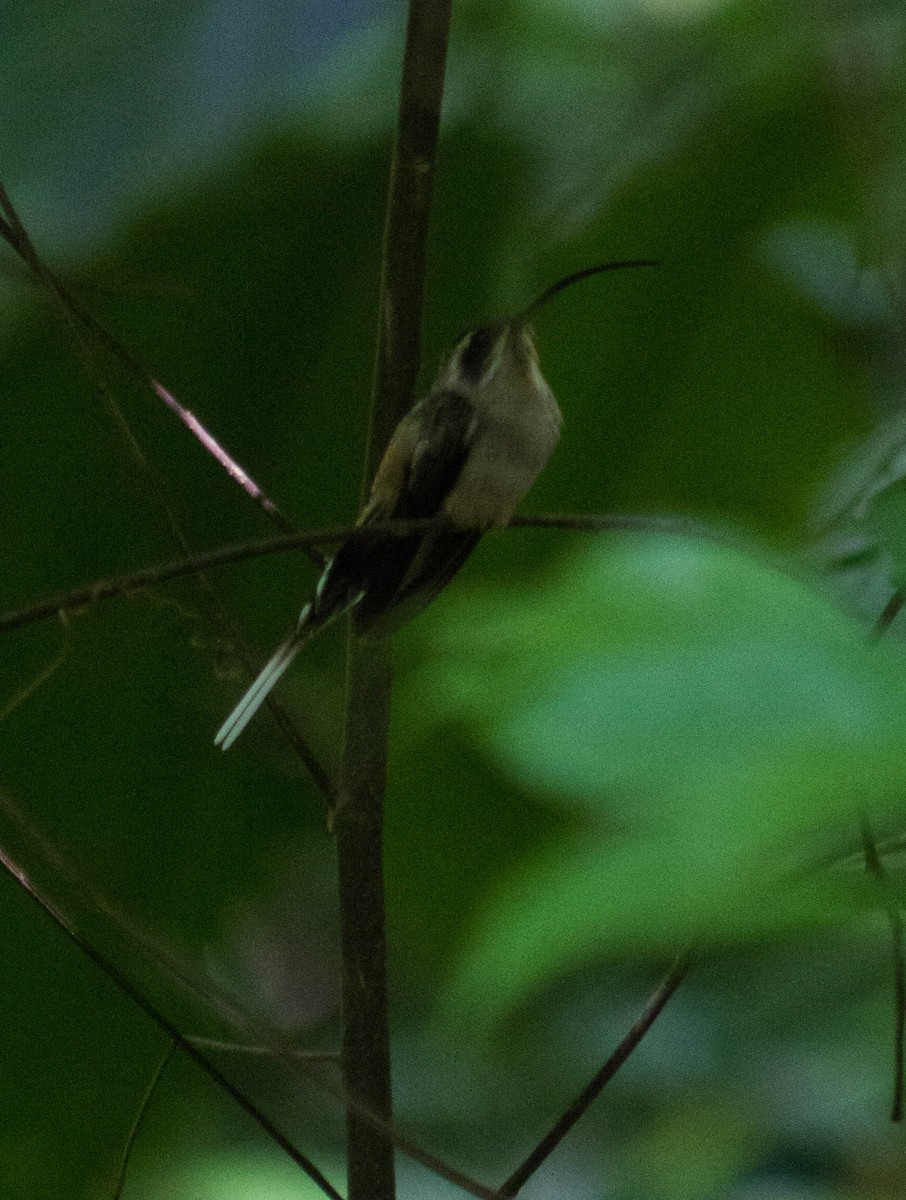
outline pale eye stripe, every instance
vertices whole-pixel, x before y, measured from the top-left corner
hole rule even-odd
[[[503,358],[506,339],[504,336],[500,336],[497,340],[489,368],[486,373],[483,379],[483,383],[489,383],[499,368]]]
[[[549,391],[549,386],[542,373],[537,358],[533,357],[530,359],[529,366],[533,385],[539,392],[543,393]]]

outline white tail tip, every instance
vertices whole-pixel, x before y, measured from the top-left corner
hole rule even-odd
[[[224,751],[228,750],[239,736],[264,702],[272,689],[291,664],[305,640],[298,629],[291,637],[281,644],[231,712],[215,736],[214,743]]]

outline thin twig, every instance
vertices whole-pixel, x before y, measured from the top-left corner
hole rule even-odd
[[[113,1195],[113,1200],[121,1200],[126,1180],[132,1153],[154,1095],[169,1064],[177,1048],[177,1042],[171,1040],[150,1081],[142,1100],[126,1142],[121,1160],[117,1182]]]
[[[290,533],[296,531],[296,526],[239,463],[208,430],[193,412],[181,404],[172,393],[144,369],[125,347],[115,338],[60,285],[60,289],[77,316],[101,341],[103,345],[181,421],[203,448],[235,483],[248,495],[283,532]],[[318,567],[323,566],[323,557],[311,546],[309,556]]]
[[[39,891],[26,872],[0,847],[0,865],[42,911],[54,922],[88,959],[110,979],[118,989],[156,1025],[223,1091],[296,1163],[331,1200],[342,1200],[340,1194],[313,1163],[278,1129],[262,1110],[220,1071],[112,962],[77,930],[56,905]]]
[[[501,1197],[514,1197],[539,1168],[581,1117],[633,1052],[651,1027],[688,972],[691,957],[687,954],[680,957],[649,999],[645,1009],[614,1051],[588,1084],[571,1103],[559,1119],[516,1170],[508,1178],[499,1191]]]
[[[297,527],[266,494],[263,490],[191,411],[183,406],[168,390],[153,377],[140,372],[142,378],[151,389],[180,420],[229,477],[240,486],[284,532],[293,532]],[[319,567],[324,561],[317,555],[312,555]]]
[[[891,951],[894,973],[894,1063],[893,1096],[891,1107],[891,1121],[902,1122],[904,1107],[904,1062],[906,1046],[906,955],[904,951],[903,921],[897,897],[881,858],[867,815],[863,814],[861,821],[861,834],[866,870],[875,878],[884,903],[891,939]]]
[[[350,537],[392,534],[400,536],[430,528],[437,522],[434,518],[391,522],[370,526],[367,533],[359,527],[344,525],[223,547],[190,555],[186,558],[146,567],[124,575],[97,580],[52,597],[34,602],[23,608],[0,614],[0,633],[41,621],[63,612],[74,612],[108,599],[140,592],[155,585],[222,566],[295,550],[309,546],[341,542]],[[684,519],[657,518],[627,514],[559,515],[516,516],[507,529],[550,528],[597,532],[629,531],[686,536],[698,538],[721,538],[720,532]]]
[[[67,636],[56,656],[27,683],[9,698],[0,708],[0,722],[5,721],[14,710],[31,698],[59,669],[67,658],[69,651],[69,641]],[[61,613],[61,623],[65,626],[68,620],[65,613]]]

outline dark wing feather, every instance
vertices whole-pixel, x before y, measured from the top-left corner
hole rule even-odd
[[[472,551],[480,538],[480,532],[451,529],[434,530],[422,535],[393,539],[398,543],[405,541],[405,546],[385,547],[375,584],[366,590],[361,602],[353,609],[352,618],[356,632],[383,636],[401,627],[425,607],[450,581]]]
[[[393,513],[394,518],[403,519],[434,516],[439,513],[446,497],[455,485],[467,457],[474,432],[475,410],[470,401],[459,392],[445,390],[432,394],[424,400],[419,437],[410,466],[408,477]]]
[[[339,549],[320,584],[316,612],[348,605],[361,594],[352,614],[356,632],[386,633],[404,623],[445,586],[474,547],[479,534],[445,528],[399,537],[366,533],[369,521],[429,518],[441,512],[445,498],[453,488],[467,458],[474,433],[475,412],[470,400],[455,391],[440,391],[429,395],[421,405],[418,440],[402,487],[392,511],[377,509],[369,513],[361,529]]]

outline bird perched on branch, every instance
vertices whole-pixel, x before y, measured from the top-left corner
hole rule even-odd
[[[326,566],[312,600],[301,610],[295,630],[278,648],[221,727],[214,740],[225,751],[234,743],[307,640],[332,620],[349,611],[356,634],[382,636],[403,625],[447,585],[487,529],[507,525],[517,507],[546,464],[558,440],[563,416],[541,371],[529,321],[555,295],[578,280],[606,271],[657,264],[646,259],[597,264],[559,280],[514,317],[493,320],[464,333],[444,362],[431,389],[399,422],[377,471],[355,534],[343,543]],[[368,528],[388,521],[437,518],[436,524],[426,530],[398,535]]]

